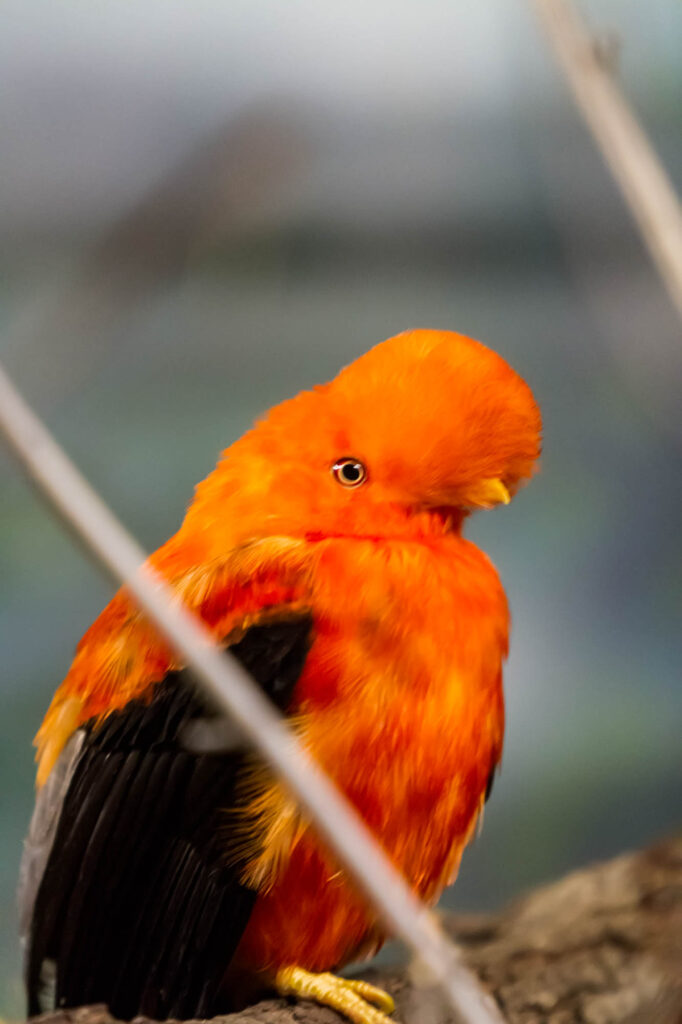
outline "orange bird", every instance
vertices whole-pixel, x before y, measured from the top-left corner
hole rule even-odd
[[[198,487],[180,530],[149,559],[289,718],[300,739],[357,809],[416,892],[431,904],[453,879],[501,757],[504,723],[502,669],[508,642],[508,607],[497,573],[485,554],[461,535],[468,513],[506,502],[533,472],[540,448],[540,415],[529,388],[501,357],[477,342],[449,331],[415,330],[390,338],[341,371],[337,377],[274,408],[224,453],[216,468]],[[249,751],[215,744],[216,726],[178,660],[122,590],[88,630],[38,732],[38,796],[22,866],[22,901],[29,1011],[103,1001],[117,1017],[206,1017],[243,1003],[267,989],[317,1000],[340,1010],[358,1024],[385,1024],[393,1002],[381,989],[326,973],[379,947],[384,939],[378,922],[277,778]]]

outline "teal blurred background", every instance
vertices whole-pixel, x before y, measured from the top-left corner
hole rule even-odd
[[[514,624],[507,676],[508,728],[504,767],[488,809],[484,834],[468,852],[447,904],[463,909],[494,907],[525,888],[587,862],[647,843],[679,827],[682,790],[680,767],[682,560],[682,351],[680,326],[617,193],[571,102],[528,5],[501,0],[487,3],[221,0],[72,3],[5,0],[0,39],[0,340],[4,364],[83,470],[147,549],[155,548],[178,526],[195,482],[209,471],[219,453],[268,405],[327,377],[374,343],[411,325],[450,328],[475,336],[500,351],[531,384],[544,412],[545,446],[542,474],[508,508],[478,515],[468,530],[497,563],[510,598]],[[22,1015],[14,893],[22,840],[33,801],[32,735],[81,635],[113,591],[0,453],[0,624],[2,659],[0,735],[0,1013]],[[619,77],[677,185],[682,190],[682,8],[677,1],[585,0],[581,9],[620,46]]]

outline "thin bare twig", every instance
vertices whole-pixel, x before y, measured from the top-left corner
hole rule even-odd
[[[190,669],[211,701],[236,724],[249,741],[275,769],[316,824],[320,834],[364,892],[391,934],[403,940],[426,970],[430,981],[439,986],[461,1024],[502,1024],[503,1020],[491,997],[484,992],[474,975],[465,967],[458,949],[444,936],[434,916],[416,898],[354,810],[309,755],[238,662],[218,648],[202,622],[182,606],[172,588],[146,566],[144,553],[101,500],[17,391],[0,366],[0,425],[13,451],[42,494],[75,532],[78,539],[117,582],[122,583]]]
[[[678,313],[682,319],[682,208],[673,186],[655,151],[613,78],[612,72],[581,17],[569,0],[531,0],[568,80],[575,100],[623,194]]]

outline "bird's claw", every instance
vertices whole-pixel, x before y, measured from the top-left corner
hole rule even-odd
[[[276,985],[280,995],[294,995],[300,998],[307,998],[335,1009],[344,1015],[355,1024],[389,1024],[386,1014],[392,1013],[395,1007],[393,999],[387,992],[364,981],[341,978],[329,973],[312,973],[297,967],[280,968],[276,976]]]

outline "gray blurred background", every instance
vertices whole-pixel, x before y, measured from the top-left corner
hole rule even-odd
[[[482,836],[466,854],[459,881],[444,901],[461,909],[492,908],[525,888],[588,862],[648,843],[679,827],[682,792],[680,747],[682,367],[681,329],[615,189],[570,100],[529,8],[524,2],[233,0],[74,3],[4,0],[0,46],[0,346],[6,367],[91,480],[147,548],[156,548],[178,525],[195,484],[260,410],[325,378],[376,342],[408,326],[452,327],[498,349],[532,385],[546,419],[543,472],[510,508],[478,515],[467,531],[494,558],[510,596],[514,625],[507,676],[508,728],[505,758]],[[33,799],[32,735],[81,635],[113,591],[39,502],[4,454],[0,454],[0,610],[2,713],[0,717],[0,1013],[23,1013],[13,899],[20,851]],[[583,0],[582,11],[620,47],[619,77],[680,191],[682,187],[682,8],[677,0]]]

